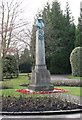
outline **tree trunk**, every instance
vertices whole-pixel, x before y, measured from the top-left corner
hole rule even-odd
[[[3,71],[2,62],[1,53],[0,56],[0,80],[1,82],[3,77],[1,76],[3,76],[3,72],[1,71]]]

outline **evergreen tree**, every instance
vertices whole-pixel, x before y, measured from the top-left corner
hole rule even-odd
[[[78,24],[76,30],[76,34],[75,47],[79,47],[78,46],[82,47],[82,19],[80,15],[80,18],[78,20]]]
[[[53,2],[51,10],[51,14],[49,19],[50,19],[51,26],[50,26],[51,28],[49,32],[51,34],[50,36],[49,42],[46,38],[45,38],[47,43],[47,40],[48,42],[49,43],[50,40],[50,44],[47,45],[49,45],[50,49],[49,50],[51,51],[48,51],[48,56],[49,54],[47,61],[47,65],[49,68],[52,74],[53,73],[70,73],[70,66],[69,57],[71,52],[74,47],[75,33],[75,26],[73,22],[73,18],[71,21],[71,17],[68,3],[67,2],[66,9],[66,13],[64,16],[60,7],[60,4],[57,2]]]
[[[19,71],[23,73],[31,72],[32,61],[31,57],[30,50],[29,51],[26,47],[23,53],[22,53],[19,59]]]
[[[78,46],[82,47],[82,7],[80,4],[80,17],[78,19],[78,23],[76,31],[76,38],[75,43],[75,47],[79,47]],[[82,2],[80,3],[81,4],[82,4]]]
[[[35,21],[34,24],[32,28],[32,32],[30,45],[30,50],[32,62],[33,69],[35,65],[35,50],[36,38],[36,32]]]

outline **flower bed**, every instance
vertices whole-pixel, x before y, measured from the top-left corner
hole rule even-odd
[[[52,89],[54,90],[46,91],[33,91],[28,89],[24,89],[16,90],[16,92],[18,92],[26,94],[47,94],[56,93],[69,92],[67,90],[56,88]]]
[[[47,96],[40,97],[40,96],[33,97],[33,96],[25,98],[27,97],[24,97],[20,96],[19,98],[13,97],[7,96],[9,97],[2,97],[2,111],[5,112],[30,112],[39,111],[37,112],[42,111],[53,111],[66,110],[81,109],[82,109],[82,106],[78,105],[79,104],[74,104],[70,102],[64,101],[61,99],[57,97],[57,99],[54,95],[53,97]],[[0,99],[0,103],[1,105],[1,101]]]

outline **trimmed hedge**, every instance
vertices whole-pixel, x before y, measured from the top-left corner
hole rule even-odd
[[[71,52],[70,57],[70,62],[72,71],[72,75],[75,76],[77,76],[82,77],[82,47],[77,47]]]

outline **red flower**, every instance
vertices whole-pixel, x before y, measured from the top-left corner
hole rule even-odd
[[[38,92],[27,89],[16,90],[16,92],[18,92],[26,94],[47,94],[56,93],[69,92],[67,90],[56,88],[52,89],[54,90],[46,91],[38,91]]]

